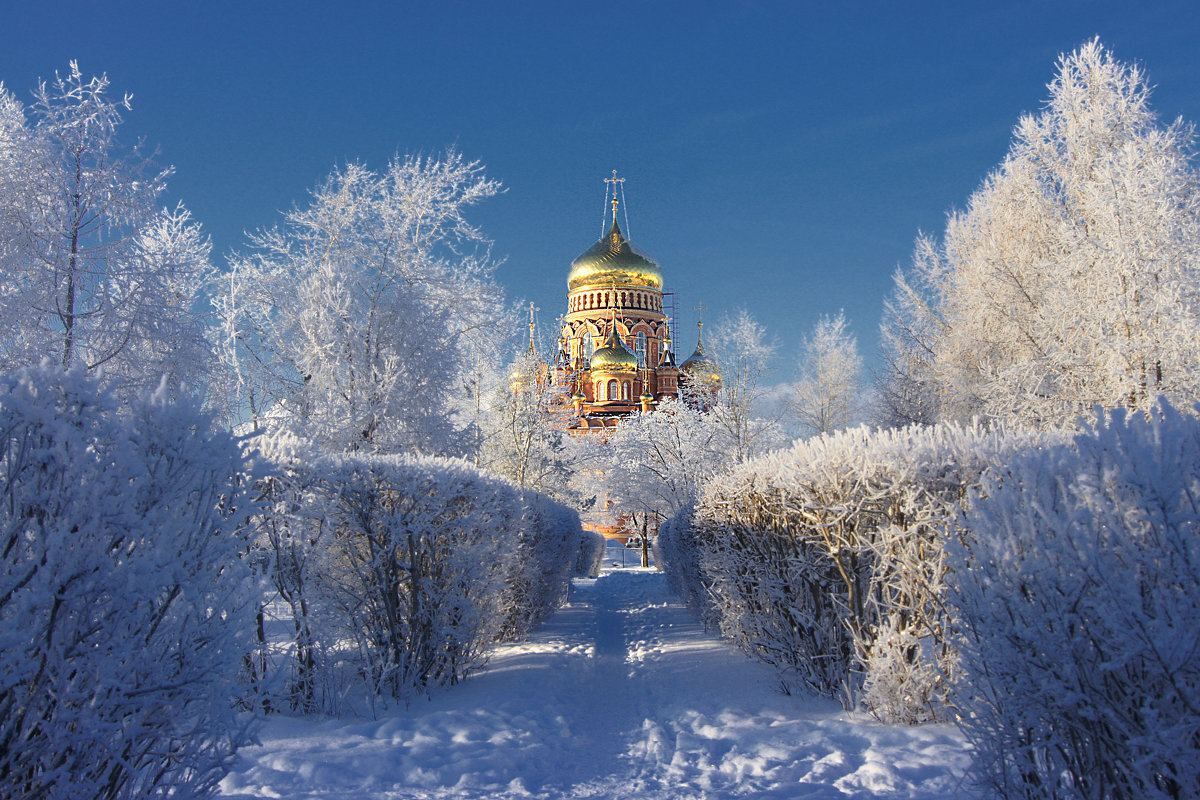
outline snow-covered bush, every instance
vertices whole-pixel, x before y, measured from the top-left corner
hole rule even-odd
[[[526,491],[454,459],[326,453],[293,439],[278,437],[263,444],[264,455],[278,464],[276,475],[262,484],[272,506],[259,522],[258,552],[276,590],[271,606],[288,619],[287,643],[264,641],[263,673],[284,668],[286,681],[275,685],[274,705],[300,710],[338,712],[341,696],[365,678],[371,696],[408,697],[436,686],[454,684],[483,661],[489,648],[500,640],[523,636],[562,603],[584,539],[577,514],[543,495]]]
[[[578,551],[574,569],[574,575],[585,577],[595,577],[599,575],[602,566],[607,545],[607,541],[603,535],[593,531],[584,531],[583,540]]]
[[[1050,439],[1052,435],[1007,429],[943,425],[874,432],[859,428],[799,442],[789,450],[761,457],[708,484],[694,511],[684,510],[660,530],[660,563],[703,616],[748,653],[779,668],[784,688],[802,686],[853,706],[860,702],[883,721],[911,723],[940,717],[947,689],[944,676],[953,671],[955,655],[950,645],[951,624],[944,605],[944,543],[956,534],[960,501],[987,467],[1006,462],[1014,452]]]
[[[516,561],[508,566],[502,606],[507,616],[502,631],[505,638],[519,638],[527,634],[565,602],[576,565],[591,545],[593,535],[582,530],[577,512],[543,494],[525,490],[520,495],[522,514],[514,555]]]
[[[716,619],[707,586],[700,568],[700,554],[699,537],[693,535],[695,504],[690,503],[661,524],[654,542],[654,561],[665,574],[671,590],[697,612],[708,628]]]
[[[0,674],[0,796],[32,798],[133,798],[160,794],[178,797],[205,796],[223,775],[246,732],[233,707],[253,626],[253,587],[241,555],[247,547],[245,518],[253,508],[244,488],[244,458],[239,444],[231,436],[212,432],[209,419],[187,404],[172,405],[155,396],[121,408],[82,373],[42,367],[0,377]]]
[[[964,676],[956,697],[964,729],[975,748],[977,777],[1005,798],[1194,798],[1200,790],[1200,508],[1200,419],[1182,416],[1165,404],[1147,416],[1116,411],[1068,444],[1024,455],[986,481],[966,520],[971,536],[950,551],[954,588],[950,598],[962,620],[961,657]]]

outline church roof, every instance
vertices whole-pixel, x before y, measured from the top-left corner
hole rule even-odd
[[[590,248],[572,262],[568,280],[569,291],[588,286],[623,286],[646,287],[661,291],[663,284],[662,272],[657,264],[634,249],[622,234],[615,218],[609,232]]]

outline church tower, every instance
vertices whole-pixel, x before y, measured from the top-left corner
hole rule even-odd
[[[564,318],[555,365],[556,379],[570,389],[576,415],[571,427],[582,432],[614,427],[622,417],[639,410],[648,411],[666,396],[678,397],[680,372],[671,349],[669,322],[663,310],[663,276],[659,265],[633,247],[625,237],[618,223],[618,188],[624,179],[617,179],[615,170],[611,179],[606,179],[611,189],[611,223],[603,237],[571,263],[568,279],[567,313]]]

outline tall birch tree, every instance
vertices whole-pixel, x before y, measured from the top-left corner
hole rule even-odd
[[[891,396],[919,387],[940,418],[1019,417],[1040,425],[1070,424],[1094,405],[1148,410],[1160,394],[1186,406],[1200,398],[1200,316],[1200,199],[1193,160],[1194,129],[1180,120],[1164,126],[1149,107],[1149,86],[1140,67],[1119,62],[1096,40],[1061,58],[1045,109],[1020,119],[1008,157],[972,197],[966,209],[951,216],[942,240],[920,239],[910,272],[898,276],[883,336],[890,346]]]
[[[163,209],[158,206],[172,168],[159,166],[140,142],[126,147],[118,136],[125,112],[131,109],[131,96],[111,98],[107,76],[86,77],[73,61],[68,72],[38,85],[28,110],[0,85],[0,268],[4,276],[0,305],[7,323],[0,332],[0,369],[9,370],[49,358],[63,365],[102,373],[107,384],[128,396],[165,379],[172,390],[185,383],[197,388],[206,378],[209,363],[205,329],[208,321],[198,302],[202,286],[211,269],[209,241],[185,208]]]
[[[844,314],[840,312],[834,317],[822,316],[811,333],[802,343],[799,371],[800,375],[792,401],[792,412],[808,434],[815,435],[832,432],[846,427],[857,421],[862,405],[862,359],[858,351],[856,337],[847,330]]]

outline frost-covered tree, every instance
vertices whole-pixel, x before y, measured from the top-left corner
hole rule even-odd
[[[1061,59],[1045,109],[1020,119],[1007,159],[972,197],[966,210],[952,215],[942,240],[920,239],[910,275],[899,275],[883,335],[891,350],[884,395],[896,401],[898,417],[922,415],[930,404],[941,418],[1017,416],[1043,425],[1070,424],[1094,405],[1149,409],[1160,394],[1186,404],[1200,397],[1200,353],[1194,345],[1200,335],[1200,203],[1193,161],[1193,130],[1181,121],[1163,126],[1149,107],[1149,88],[1139,67],[1118,62],[1095,40]]]
[[[251,235],[249,252],[232,257],[229,272],[214,289],[222,328],[221,356],[231,376],[230,413],[247,415],[253,424],[291,430],[335,450],[442,453],[467,451],[469,442],[457,440],[449,409],[460,392],[468,347],[486,339],[477,333],[502,318],[500,293],[491,280],[491,266],[482,234],[465,219],[468,208],[500,191],[499,184],[484,177],[482,166],[450,150],[442,158],[396,157],[381,174],[356,163],[337,170],[314,190],[309,204],[286,213],[283,226]]]
[[[779,444],[781,436],[776,421],[757,416],[757,405],[768,391],[762,383],[768,363],[776,348],[776,343],[768,337],[766,329],[745,309],[740,309],[733,314],[722,316],[712,328],[711,348],[721,374],[722,382],[718,400],[712,412],[722,427],[729,447],[738,462],[742,462]]]
[[[236,748],[247,741],[245,721],[234,712],[244,657],[251,647],[255,588],[242,557],[250,543],[246,519],[255,507],[246,487],[252,477],[239,444],[227,434],[214,433],[211,420],[188,403],[168,403],[161,392],[120,405],[78,366],[69,373],[52,366],[17,370],[0,380],[0,796],[28,798],[122,798],[206,796],[228,769]]]
[[[844,314],[840,311],[836,317],[822,316],[810,335],[802,342],[798,381],[792,401],[792,412],[809,435],[828,433],[846,427],[857,421],[862,405],[862,360],[858,351],[856,337],[847,330]]]
[[[724,445],[724,429],[713,414],[699,411],[685,403],[669,398],[652,411],[633,414],[606,436],[590,436],[577,443],[579,468],[574,480],[581,495],[606,499],[615,508],[628,515],[640,534],[644,552],[660,522],[679,511],[697,495],[705,481],[730,466],[732,455]]]
[[[78,365],[101,374],[128,397],[165,379],[172,391],[183,384],[195,390],[206,378],[210,361],[205,334],[208,319],[198,311],[199,292],[209,272],[210,243],[182,205],[170,210],[156,206],[172,169],[158,167],[140,144],[125,148],[118,137],[123,112],[130,109],[130,97],[111,99],[107,76],[86,78],[73,61],[68,72],[38,86],[28,112],[0,86],[0,186],[5,200],[0,215],[0,268],[4,275],[0,304],[6,323],[0,334],[0,370],[36,363],[48,357],[68,368]]]
[[[509,369],[507,385],[500,386],[493,392],[487,413],[481,420],[485,433],[482,450],[481,465],[490,472],[503,476],[524,489],[532,489],[565,501],[571,494],[569,483],[573,468],[572,450],[567,440],[567,419],[571,412],[567,386],[556,384],[544,361],[531,349],[515,361]]]

